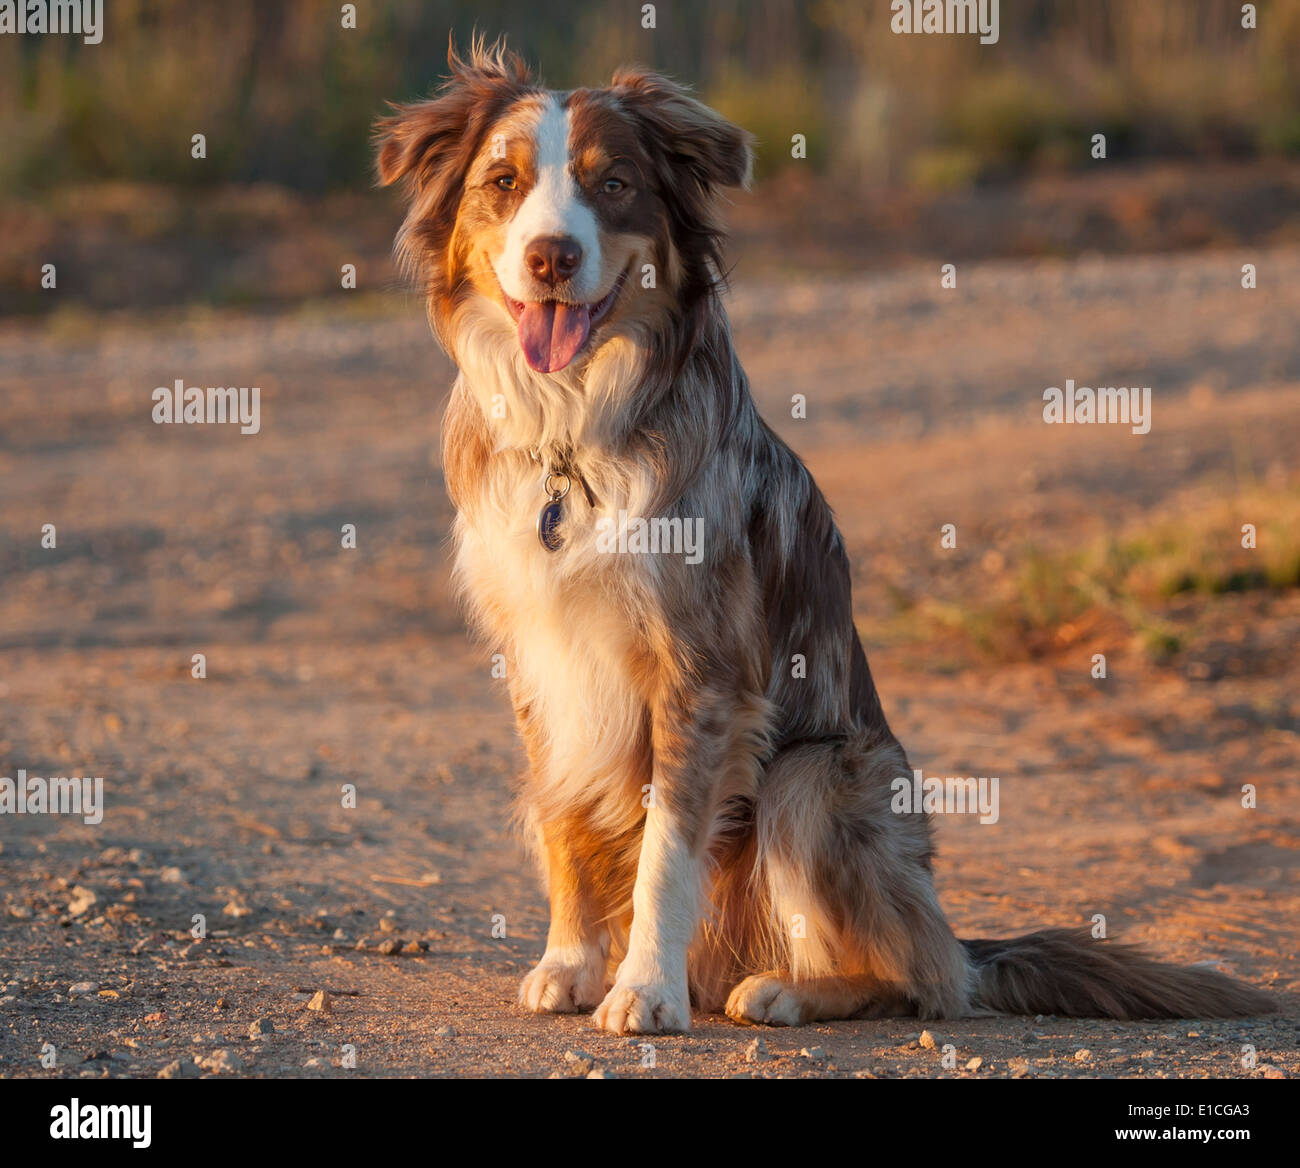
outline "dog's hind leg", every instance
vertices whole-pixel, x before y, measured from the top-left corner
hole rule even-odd
[[[871,975],[814,977],[796,980],[787,973],[773,972],[749,976],[732,990],[726,1004],[725,1014],[738,1021],[774,1025],[798,1026],[817,1021],[857,1017],[869,1013],[885,1016],[907,1012],[907,1002],[895,989]]]
[[[945,920],[935,897],[930,868],[930,827],[924,815],[896,814],[891,808],[891,779],[910,774],[905,754],[892,738],[869,743],[858,737],[790,747],[775,758],[760,781],[754,809],[758,876],[770,910],[767,915],[769,970],[742,981],[730,994],[727,1013],[736,1018],[758,1022],[803,1022],[864,1014],[918,1014],[926,1018],[968,1014],[974,976],[968,957]]]

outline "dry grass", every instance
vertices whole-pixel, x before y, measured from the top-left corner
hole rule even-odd
[[[1078,547],[1027,542],[1007,556],[1002,572],[971,574],[971,601],[961,604],[893,594],[896,610],[870,633],[888,640],[961,642],[966,649],[1001,659],[1044,656],[1102,635],[1130,634],[1152,658],[1159,659],[1190,649],[1212,624],[1217,601],[1226,594],[1260,591],[1280,592],[1300,587],[1300,486],[1276,490],[1254,486],[1224,498],[1198,493],[1140,525],[1095,539]],[[1244,547],[1243,524],[1255,525],[1255,548]]]

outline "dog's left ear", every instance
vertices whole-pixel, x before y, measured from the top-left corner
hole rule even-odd
[[[752,136],[692,96],[687,89],[660,75],[637,68],[616,72],[611,83],[612,90],[619,103],[645,127],[651,145],[663,154],[670,167],[684,169],[703,187],[748,187],[752,172]]]

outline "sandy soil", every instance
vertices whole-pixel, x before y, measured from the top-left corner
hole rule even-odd
[[[120,321],[76,335],[0,327],[0,774],[103,774],[108,812],[98,828],[64,817],[0,816],[0,1076],[377,1075],[1013,1076],[1274,1077],[1298,1074],[1296,809],[1300,788],[1300,598],[1288,592],[1207,600],[1194,617],[1214,630],[1195,655],[1155,665],[1129,641],[1082,634],[1051,655],[1000,663],[943,641],[867,645],[891,721],[927,773],[1000,776],[1000,822],[940,821],[939,894],[961,936],[995,935],[1106,916],[1111,929],[1179,961],[1207,960],[1279,992],[1283,1012],[1260,1021],[1120,1023],[1023,1018],[853,1022],[762,1032],[767,1059],[746,1061],[757,1031],[702,1016],[690,1036],[624,1040],[593,1031],[588,1018],[531,1016],[514,1006],[515,984],[543,949],[546,905],[509,826],[510,780],[522,761],[485,647],[470,645],[448,596],[442,543],[450,520],[436,455],[438,405],[450,375],[411,299],[365,310],[345,304],[290,316]],[[740,350],[770,420],[805,455],[836,508],[853,553],[863,628],[872,629],[898,579],[945,597],[980,592],[1027,532],[1064,545],[1237,482],[1284,482],[1300,448],[1300,251],[963,267],[957,292],[940,292],[935,266],[878,277],[745,283],[743,264],[731,303]],[[1070,377],[1088,384],[1152,384],[1153,432],[1042,425],[1041,391]],[[262,433],[152,424],[150,392],[180,376],[189,384],[254,383],[262,388]],[[938,552],[938,527],[958,524],[959,553]],[[1265,272],[1255,293],[1238,286],[1245,258]],[[792,393],[808,395],[808,420],[789,417]],[[1108,679],[1088,675],[1095,651],[1108,653]],[[358,549],[340,548],[341,524],[357,524]],[[1257,784],[1259,808],[1240,807],[1241,784]],[[207,655],[207,678],[190,677],[192,653]],[[57,525],[57,549],[39,547],[44,523]],[[344,784],[356,785],[356,809],[340,806]],[[206,918],[207,939],[191,939],[194,915]]]

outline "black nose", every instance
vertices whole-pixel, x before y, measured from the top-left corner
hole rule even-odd
[[[542,282],[552,286],[572,277],[579,267],[582,259],[582,249],[576,240],[570,237],[537,238],[526,248],[525,263],[532,276]]]

